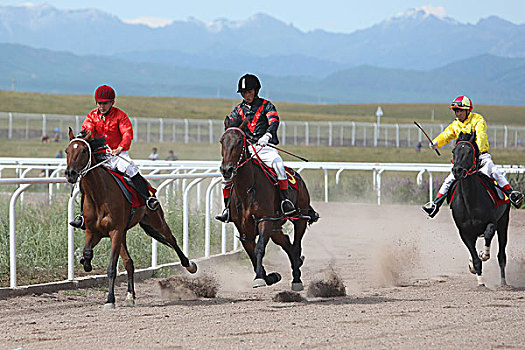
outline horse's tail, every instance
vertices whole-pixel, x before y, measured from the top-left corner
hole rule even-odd
[[[159,242],[169,247],[173,248],[162,234],[157,231],[151,226],[140,222],[139,224],[141,227],[146,233],[146,234],[150,236]]]

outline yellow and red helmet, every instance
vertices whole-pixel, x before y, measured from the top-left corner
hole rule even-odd
[[[469,110],[469,111],[473,109],[473,105],[471,99],[466,96],[459,96],[454,99],[449,108],[450,109],[462,109]]]

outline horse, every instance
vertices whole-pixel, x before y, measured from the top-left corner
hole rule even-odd
[[[240,127],[230,127],[227,118],[225,124],[225,131],[220,140],[222,152],[222,161],[219,169],[224,180],[233,184],[229,203],[231,219],[239,232],[241,242],[252,263],[255,273],[253,288],[271,285],[281,280],[281,275],[275,271],[267,275],[262,263],[267,244],[270,239],[284,250],[288,256],[291,264],[293,281],[290,288],[295,291],[300,291],[304,289],[301,279],[301,267],[304,261],[301,244],[302,239],[308,224],[315,222],[320,217],[310,205],[310,196],[305,183],[299,174],[295,173],[294,177],[297,185],[297,190],[290,189],[290,198],[297,209],[298,215],[292,218],[284,218],[279,211],[280,200],[274,183],[270,182],[261,165],[256,164],[255,160],[249,156],[247,147],[253,147],[242,128],[247,124],[243,122]],[[283,234],[282,226],[288,219],[293,223],[294,231],[293,245],[287,235]]]
[[[461,238],[470,253],[469,266],[471,273],[476,274],[479,286],[484,286],[482,275],[482,261],[487,261],[490,257],[490,247],[492,239],[497,231],[499,244],[498,259],[500,269],[501,285],[506,285],[505,273],[506,259],[505,249],[507,245],[510,204],[507,202],[496,207],[481,178],[484,174],[478,172],[480,165],[479,156],[480,152],[476,142],[476,137],[475,133],[460,133],[453,151],[453,166],[452,171],[456,181],[456,187],[451,187],[451,206],[453,218],[458,229]],[[484,249],[478,254],[476,250],[476,241],[478,236],[483,236],[485,241]]]
[[[69,128],[69,137],[70,141],[65,151],[67,155],[67,166],[65,173],[68,182],[74,184],[80,179],[80,186],[84,196],[85,244],[80,262],[87,273],[92,270],[91,261],[93,257],[93,249],[103,237],[109,237],[111,241],[110,259],[107,271],[109,290],[104,308],[109,309],[115,308],[115,302],[114,287],[117,270],[118,257],[120,256],[127,272],[128,284],[126,301],[127,305],[134,305],[136,297],[134,287],[134,265],[127,248],[126,241],[126,232],[138,223],[147,234],[176,251],[182,265],[191,273],[196,273],[197,265],[189,260],[178,246],[177,242],[165,220],[163,211],[160,206],[156,211],[151,211],[144,206],[133,208],[126,198],[113,176],[101,166],[103,160],[107,155],[99,152],[104,146],[105,138],[92,138],[91,132],[84,136],[74,136],[71,128]]]

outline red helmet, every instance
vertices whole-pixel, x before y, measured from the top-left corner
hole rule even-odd
[[[473,105],[471,99],[466,96],[458,96],[458,97],[454,99],[449,108],[450,109],[462,109],[469,110],[469,111],[473,109]]]
[[[98,102],[110,102],[114,100],[116,95],[114,89],[111,87],[107,85],[102,85],[97,88],[95,92],[95,101]]]

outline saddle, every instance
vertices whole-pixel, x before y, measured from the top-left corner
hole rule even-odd
[[[268,166],[263,162],[256,158],[252,159],[263,171],[270,182],[275,186],[279,185],[278,184],[277,174],[276,174],[274,169]],[[291,168],[285,166],[285,173],[286,173],[289,185],[289,189],[294,189],[292,190],[298,191],[298,186],[296,178],[296,171]]]
[[[485,189],[489,195],[493,202],[494,208],[509,203],[510,201],[509,199],[497,185],[495,180],[482,173],[478,172],[475,175],[482,184]],[[450,206],[451,205],[457,188],[458,183],[455,179],[451,186],[447,195],[447,200]]]
[[[123,193],[128,202],[132,205],[132,209],[138,207],[145,206],[145,201],[142,196],[138,193],[129,177],[122,173],[108,169],[109,168],[103,168],[111,174],[116,181]],[[156,194],[156,190],[150,186],[148,186],[149,190],[152,194]]]

